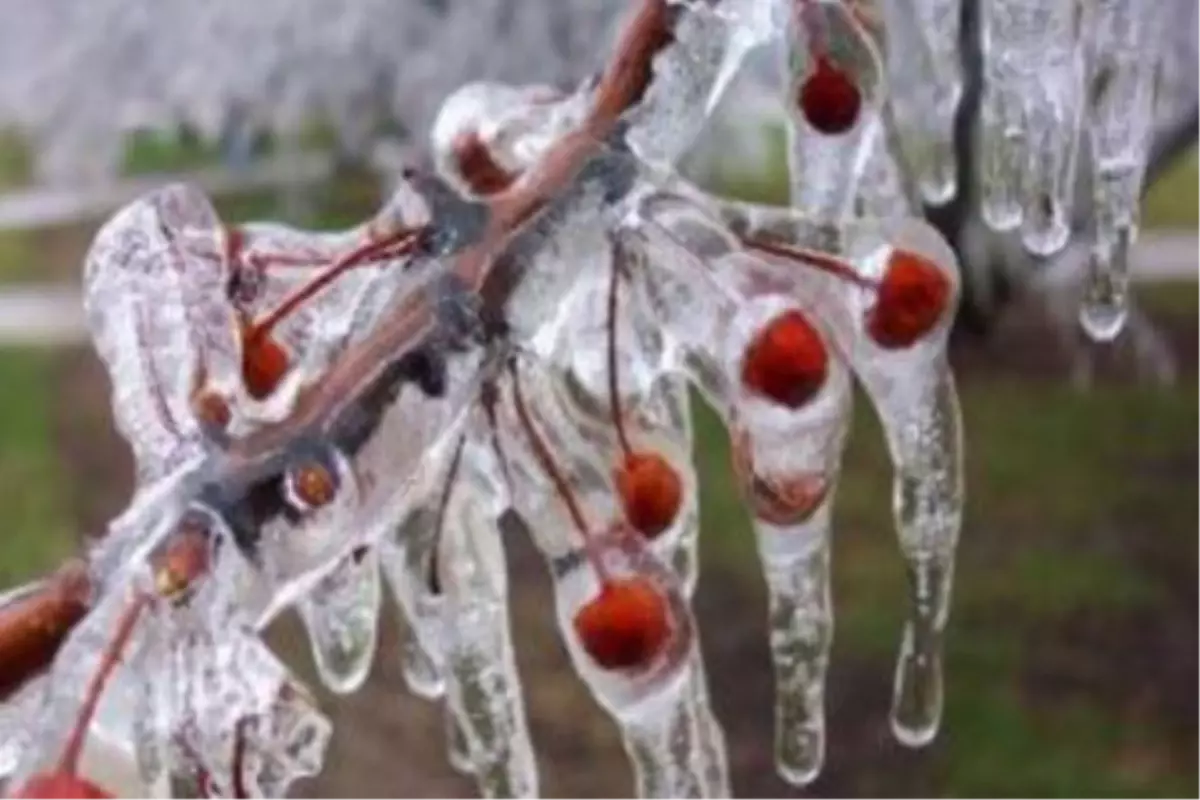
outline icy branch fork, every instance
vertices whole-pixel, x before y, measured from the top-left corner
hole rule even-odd
[[[451,255],[455,262],[451,270],[467,291],[480,292],[506,244],[533,220],[572,179],[612,132],[621,114],[639,100],[650,79],[650,60],[670,41],[671,13],[666,0],[645,0],[621,37],[615,53],[596,88],[591,112],[580,128],[566,135],[546,153],[541,162],[505,191],[484,201],[488,218],[478,239]],[[243,438],[230,440],[224,450],[211,455],[212,467],[194,470],[211,476],[209,480],[229,487],[250,486],[277,467],[290,446],[338,429],[339,423],[359,412],[378,415],[376,396],[394,395],[398,376],[390,370],[434,332],[438,313],[428,296],[415,293],[397,302],[366,339],[349,346],[325,374],[300,393],[293,411],[281,421],[261,427]],[[10,641],[30,618],[13,606],[0,619],[0,643]],[[73,622],[64,611],[53,622],[59,636],[65,636]],[[41,597],[58,587],[58,578],[53,578],[37,590]]]
[[[440,332],[437,301],[418,291],[402,297],[361,341],[348,345],[326,373],[300,392],[290,413],[280,421],[264,425],[245,436],[222,442],[198,463],[187,464],[166,487],[155,487],[142,499],[151,512],[114,521],[110,534],[131,523],[157,519],[158,540],[172,530],[171,518],[197,505],[213,510],[221,517],[228,511],[253,504],[254,487],[282,472],[297,450],[331,438],[350,438],[349,451],[370,435],[405,381],[404,358]],[[570,184],[613,132],[623,112],[638,102],[651,77],[650,61],[670,40],[675,11],[663,0],[644,0],[636,10],[618,42],[615,54],[593,90],[591,108],[578,128],[561,137],[515,185],[483,202],[484,222],[477,239],[448,254],[455,289],[464,296],[482,291],[502,251],[521,231],[531,226],[548,204]],[[88,606],[104,596],[110,582],[121,577],[127,558],[171,551],[170,542],[125,541],[100,542],[92,556],[90,575],[65,569],[17,596],[10,596],[0,615],[0,649],[13,649],[14,658],[6,659],[0,669],[11,694],[47,667]],[[280,508],[250,508],[251,522],[261,524],[263,514],[279,514]]]

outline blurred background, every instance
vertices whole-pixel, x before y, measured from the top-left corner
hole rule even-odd
[[[947,697],[943,734],[925,751],[906,751],[891,740],[886,721],[905,579],[890,529],[890,470],[879,426],[860,397],[834,524],[836,639],[829,681],[827,768],[808,793],[818,796],[1193,796],[1197,791],[1197,273],[1198,177],[1193,115],[1165,125],[1135,261],[1136,323],[1114,346],[1086,345],[1074,326],[1072,252],[1037,268],[997,247],[972,247],[968,212],[937,210],[968,266],[989,277],[976,285],[951,347],[966,417],[969,492],[947,656]],[[348,226],[373,211],[401,159],[419,159],[429,116],[446,90],[472,77],[569,83],[597,67],[615,15],[567,2],[547,20],[504,2],[483,2],[474,10],[427,0],[393,5],[388,23],[425,65],[432,46],[414,41],[420,30],[446,31],[471,55],[430,79],[428,65],[387,81],[404,56],[362,44],[348,23],[320,58],[295,30],[287,38],[263,21],[262,47],[280,52],[275,69],[300,86],[322,71],[322,57],[380,52],[368,71],[343,65],[345,98],[361,85],[386,88],[327,108],[298,101],[281,118],[276,100],[243,87],[220,94],[201,112],[114,119],[97,112],[75,123],[76,153],[56,139],[62,127],[30,125],[12,109],[38,95],[16,58],[0,59],[0,491],[6,515],[0,542],[0,589],[46,571],[124,507],[132,481],[130,454],[111,426],[108,379],[85,339],[79,297],[82,256],[103,217],[144,188],[184,174],[212,191],[227,221],[275,218],[322,229]],[[696,458],[703,475],[703,568],[697,602],[712,694],[728,738],[734,789],[741,796],[796,796],[774,773],[765,598],[750,528],[729,474],[728,442],[714,415],[699,408]],[[576,682],[547,612],[551,598],[540,559],[524,541],[510,544],[516,639],[546,796],[622,796],[632,786],[615,730]],[[375,671],[367,687],[350,698],[321,697],[336,726],[327,771],[300,791],[315,796],[472,796],[475,786],[446,765],[442,710],[406,695],[400,678],[395,618],[389,609]],[[754,81],[739,83],[689,160],[689,173],[719,192],[765,201],[786,203],[782,140],[769,95]],[[8,1],[0,7],[0,40],[61,32],[51,21],[30,22],[46,4]],[[139,61],[104,61],[82,16],[56,23],[90,45],[67,48],[78,70],[97,63],[119,75]],[[285,618],[270,637],[302,676],[315,676],[298,626]],[[76,75],[73,90],[122,91],[106,74]],[[44,119],[72,125],[63,100],[46,97]],[[86,163],[88,132],[104,141],[104,164]],[[146,69],[168,81],[184,67],[147,58]],[[137,4],[104,0],[87,13],[112,13]],[[1194,74],[1194,40],[1181,70]],[[340,84],[332,77],[322,92],[333,98]],[[260,15],[288,15],[264,2]]]

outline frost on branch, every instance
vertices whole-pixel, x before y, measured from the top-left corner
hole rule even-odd
[[[137,493],[81,567],[3,599],[0,644],[21,658],[7,659],[4,761],[17,792],[63,783],[95,789],[82,754],[102,730],[132,757],[147,788],[175,777],[219,795],[274,795],[319,766],[330,727],[301,686],[262,644],[258,633],[285,608],[300,610],[322,681],[335,692],[353,691],[371,669],[384,582],[408,622],[404,672],[410,691],[446,705],[451,760],[490,796],[535,796],[538,779],[513,651],[504,550],[506,536],[529,534],[553,578],[556,622],[580,679],[621,731],[640,796],[728,796],[725,738],[712,709],[691,600],[697,583],[698,487],[688,389],[696,387],[726,422],[734,447],[733,470],[750,508],[769,596],[778,773],[799,786],[817,777],[825,754],[824,690],[832,638],[830,526],[856,378],[880,416],[894,467],[894,519],[911,595],[897,662],[890,724],[900,743],[921,747],[936,735],[942,713],[942,650],[963,501],[962,422],[945,348],[958,300],[959,271],[950,247],[910,211],[917,197],[947,193],[942,138],[957,91],[945,44],[926,30],[895,30],[866,3],[644,2],[634,6],[607,68],[573,92],[479,82],[450,95],[432,129],[436,174],[409,171],[378,214],[344,233],[309,233],[272,224],[225,226],[195,188],[168,186],[123,209],[99,233],[87,261],[87,301],[93,340],[111,375],[118,424],[138,460]],[[787,91],[793,207],[777,208],[727,201],[690,186],[673,171],[744,53],[758,44],[776,47]],[[921,76],[896,85],[936,106],[919,148],[915,117],[885,113],[897,41],[922,47]],[[1074,158],[1051,125],[1037,152],[1060,166]],[[948,6],[913,1],[919,20],[945,18]]]

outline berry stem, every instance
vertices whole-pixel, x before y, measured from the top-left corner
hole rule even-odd
[[[252,340],[264,337],[280,322],[324,288],[350,269],[369,263],[373,260],[388,259],[405,255],[415,246],[420,234],[419,230],[401,229],[382,238],[369,241],[352,250],[333,263],[323,272],[296,290],[262,320],[252,326],[246,338]]]
[[[797,17],[800,22],[808,32],[810,48],[815,58],[827,58],[829,51],[829,38],[827,29],[820,17],[820,12],[816,7],[819,0],[795,0]]]
[[[240,717],[235,725],[234,742],[234,747],[230,770],[232,783],[231,789],[232,797],[240,800],[251,797],[245,785],[245,754],[247,745],[245,729],[250,718]]]
[[[745,237],[741,240],[745,246],[756,251],[814,268],[854,284],[862,288],[877,291],[879,287],[879,282],[860,275],[853,265],[839,258],[823,253],[767,239]]]
[[[445,515],[456,484],[460,469],[466,436],[464,434],[459,437],[446,474],[439,499],[434,526],[434,544],[430,551],[430,557],[426,579],[429,586],[436,594],[440,593],[440,580],[438,574],[438,551],[445,523]]]
[[[615,252],[612,260],[607,313],[607,333],[608,384],[612,419],[621,450],[626,457],[631,455],[632,451],[624,424],[619,391],[617,335],[617,322],[619,279],[619,260]]]
[[[148,594],[138,593],[122,614],[113,638],[106,649],[101,661],[88,686],[73,729],[60,759],[58,770],[66,774],[75,774],[85,740],[104,688],[120,661],[138,620],[149,599]]]
[[[518,369],[514,360],[508,364],[512,378],[514,407],[520,422],[530,440],[535,456],[554,485],[556,492],[567,508],[574,524],[584,537],[588,536],[588,525],[578,501],[545,442],[534,425],[524,398]]]
[[[607,586],[610,580],[606,566],[588,544],[590,540],[590,528],[574,493],[546,444],[534,425],[525,402],[521,387],[518,368],[515,361],[510,361],[508,366],[512,377],[514,407],[521,425],[525,430],[536,458],[554,485],[556,492],[566,507],[573,522],[585,543],[585,553],[596,571],[602,586]]]

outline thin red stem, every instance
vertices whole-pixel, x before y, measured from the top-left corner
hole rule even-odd
[[[512,378],[514,407],[519,420],[529,439],[535,455],[542,467],[549,477],[579,532],[586,539],[589,534],[589,527],[577,499],[545,442],[537,430],[531,418],[522,392],[518,369],[514,361],[508,366]]]
[[[439,564],[439,549],[445,522],[445,517],[459,474],[465,442],[465,434],[459,437],[443,484],[435,519],[434,542],[431,552],[428,568],[427,583],[431,588],[440,589]]]
[[[796,10],[798,19],[808,32],[810,46],[813,53],[817,58],[827,57],[829,49],[828,32],[825,25],[819,19],[820,11],[816,8],[817,0],[794,0],[799,6]]]
[[[60,758],[59,770],[65,774],[75,774],[85,740],[104,688],[120,661],[142,611],[148,602],[149,596],[140,592],[132,601],[119,620],[116,632],[86,690],[83,702],[70,737]]]
[[[324,288],[350,269],[363,265],[380,256],[397,257],[410,251],[418,239],[418,232],[411,230],[399,230],[381,239],[370,241],[354,249],[332,264],[329,268],[286,298],[274,310],[253,326],[247,338],[252,339],[265,336],[280,322]]]
[[[620,401],[618,369],[617,332],[618,291],[619,285],[619,264],[618,255],[613,253],[607,312],[608,342],[608,372],[611,413],[619,444],[626,458],[633,454],[624,425]]]
[[[246,787],[244,774],[245,768],[245,761],[246,741],[245,728],[249,720],[245,717],[240,717],[235,725],[235,732],[233,756],[231,762],[231,791],[234,798],[242,799],[251,797]]]
[[[866,289],[876,290],[880,287],[878,282],[860,275],[850,263],[836,257],[816,251],[764,239],[747,238],[743,238],[743,244],[753,250],[815,268]]]
[[[610,582],[609,572],[599,555],[592,547],[590,529],[577,500],[567,481],[533,423],[527,408],[520,385],[519,372],[515,362],[510,362],[509,369],[512,376],[514,405],[519,420],[529,438],[536,457],[544,470],[550,478],[583,540],[585,554],[595,570],[602,586],[607,586]]]

